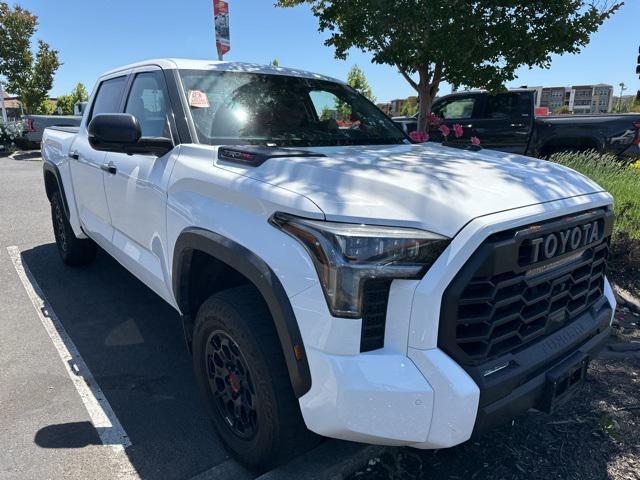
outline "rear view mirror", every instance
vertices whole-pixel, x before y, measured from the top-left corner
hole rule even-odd
[[[95,150],[132,154],[136,153],[143,154],[151,154],[162,156],[173,148],[173,143],[171,139],[163,137],[142,137],[140,124],[134,115],[123,113],[116,114],[98,114],[91,121],[88,127],[88,141]]]

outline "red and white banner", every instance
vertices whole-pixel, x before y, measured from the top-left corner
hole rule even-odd
[[[214,14],[214,19],[216,38],[216,45],[218,54],[220,59],[230,50],[229,15],[229,9],[227,1],[223,0],[213,0]]]

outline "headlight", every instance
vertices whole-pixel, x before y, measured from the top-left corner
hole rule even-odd
[[[412,279],[421,278],[449,244],[449,238],[423,230],[309,220],[282,213],[275,213],[270,222],[296,239],[306,248],[314,262],[328,305],[333,315],[340,317],[360,318],[362,310],[362,287],[365,280],[375,278]]]

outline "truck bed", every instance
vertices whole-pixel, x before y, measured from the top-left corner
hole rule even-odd
[[[79,131],[79,127],[67,126],[55,126],[46,128],[43,133],[41,147],[43,157],[55,164],[66,164],[65,160],[68,158],[68,154],[75,139]]]

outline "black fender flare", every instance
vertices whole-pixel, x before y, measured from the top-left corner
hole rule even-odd
[[[299,398],[309,391],[311,384],[311,377],[306,353],[298,324],[288,297],[278,277],[266,263],[251,251],[231,239],[205,229],[191,227],[182,231],[176,242],[173,258],[173,272],[172,276],[173,290],[177,303],[184,317],[190,318],[196,314],[189,311],[189,298],[187,288],[192,254],[194,250],[201,251],[230,266],[247,278],[257,289],[263,297],[271,313],[280,342],[295,395]]]
[[[43,175],[47,197],[50,201],[54,192],[48,180],[48,176],[53,175],[54,178],[57,185],[57,189],[60,193],[62,200],[64,213],[67,219],[70,220],[70,213],[64,188],[64,186],[58,167],[54,164],[44,160],[43,165]]]

